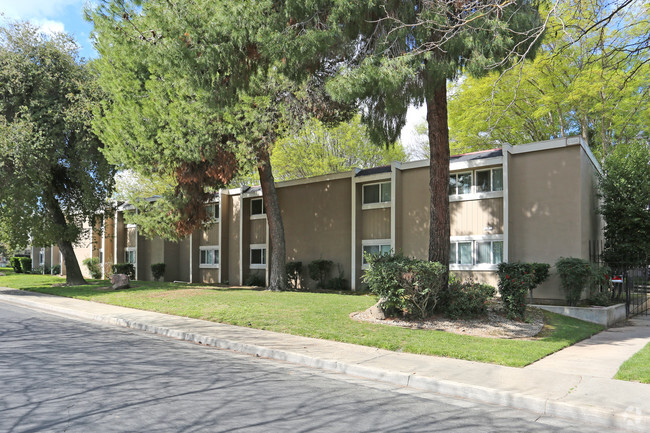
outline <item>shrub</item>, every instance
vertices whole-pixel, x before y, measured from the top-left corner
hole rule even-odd
[[[333,263],[332,261],[328,260],[319,259],[311,262],[308,266],[308,272],[311,279],[317,282],[317,288],[322,289],[326,288],[326,282],[329,276]]]
[[[443,308],[446,315],[453,319],[483,316],[487,313],[487,300],[495,295],[495,288],[489,285],[471,281],[463,282],[454,278],[450,278],[449,288],[444,297]]]
[[[15,273],[22,273],[23,271],[21,267],[20,258],[21,257],[11,257],[10,260],[10,265],[13,269]]]
[[[565,292],[565,298],[569,306],[573,306],[577,305],[583,291],[589,283],[592,277],[592,266],[585,260],[578,258],[571,257],[567,258],[561,257],[555,264],[561,279],[562,286]]]
[[[547,278],[549,274],[550,265],[542,263],[499,263],[497,274],[499,278],[499,292],[508,318],[525,320],[526,298],[527,292],[532,296],[533,290]]]
[[[256,273],[249,274],[245,281],[245,285],[248,286],[264,287],[265,285],[265,278]]]
[[[23,273],[30,273],[32,269],[32,261],[30,257],[19,257],[20,265],[21,269]]]
[[[295,291],[300,285],[302,269],[302,261],[297,261],[295,262],[287,262],[285,266],[286,271],[289,284]]]
[[[439,263],[424,261],[406,257],[401,254],[395,255],[369,255],[365,257],[370,266],[363,276],[363,281],[368,284],[370,291],[379,296],[382,300],[381,308],[389,314],[397,314],[419,318],[424,318],[431,314],[438,303],[443,285],[442,278],[446,271],[446,267]]]
[[[157,282],[158,281],[165,276],[164,275],[166,268],[166,264],[164,263],[156,263],[151,265],[151,271],[154,278]]]
[[[51,267],[51,274],[53,275],[57,275],[61,273],[61,266],[60,264],[56,264]]]
[[[102,273],[101,268],[99,262],[99,258],[94,257],[84,259],[82,263],[85,265],[93,279],[102,279]]]
[[[44,266],[38,266],[38,267],[33,269],[33,273],[38,274],[50,274],[50,268],[46,265],[42,265]]]
[[[111,266],[111,274],[124,274],[128,275],[131,280],[135,280],[135,266],[131,263],[118,263]]]

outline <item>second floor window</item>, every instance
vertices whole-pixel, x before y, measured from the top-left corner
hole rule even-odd
[[[362,203],[365,204],[386,203],[390,203],[391,199],[391,182],[384,182],[382,183],[377,183],[373,184],[363,185],[363,199]]]
[[[260,216],[265,214],[264,204],[262,198],[253,198],[255,199],[251,199],[251,216]]]

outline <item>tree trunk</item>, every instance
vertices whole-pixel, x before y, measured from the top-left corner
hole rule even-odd
[[[66,240],[58,240],[57,245],[62,254],[66,270],[66,285],[71,286],[82,285],[87,283],[83,276],[71,242]]]
[[[52,193],[46,200],[48,209],[52,217],[53,222],[59,227],[59,238],[56,242],[63,257],[66,270],[66,285],[70,286],[87,284],[80,269],[73,246],[71,241],[64,238],[63,234],[68,233],[68,225],[60,205]]]
[[[426,104],[427,108],[427,120],[430,151],[430,213],[429,246],[428,253],[430,261],[438,262],[446,266],[449,266],[450,232],[449,201],[448,193],[450,152],[447,113],[446,80],[441,79],[433,85],[432,95],[427,96]],[[443,288],[447,289],[448,277],[448,272],[444,275]]]
[[[266,213],[269,233],[271,254],[266,256],[271,259],[267,264],[270,268],[270,275],[267,289],[275,291],[287,289],[287,277],[285,268],[286,254],[285,240],[283,223],[272,171],[269,154],[267,150],[261,150],[258,155],[258,168],[264,201],[264,205]]]

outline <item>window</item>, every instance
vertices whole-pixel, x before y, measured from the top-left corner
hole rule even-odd
[[[373,184],[363,185],[362,196],[363,196],[362,201],[363,205],[385,203],[390,203],[391,199],[391,182],[384,182],[382,183],[377,183]]]
[[[218,221],[219,219],[219,203],[215,203],[206,206],[206,212],[208,220],[214,221]]]
[[[362,241],[362,269],[366,269],[368,267],[368,263],[366,260],[366,254],[373,255],[377,255],[390,254],[392,251],[391,245],[389,239],[384,239],[382,240],[372,240]]]
[[[264,207],[263,200],[262,198],[255,198],[251,200],[251,217],[255,217],[259,218],[265,215],[265,211]]]
[[[262,244],[252,244],[250,247],[250,269],[266,269],[266,245]]]
[[[200,268],[219,268],[219,246],[200,246]]]
[[[125,263],[129,263],[134,264],[136,263],[136,251],[135,247],[129,247],[125,249]]]
[[[465,241],[463,242],[450,242],[450,264],[469,265],[473,265],[472,250],[472,241]]]
[[[98,256],[99,260],[99,263],[102,264],[104,263],[104,251],[102,247],[101,249],[100,247]]]
[[[39,252],[39,256],[38,260],[39,266],[44,266],[45,262],[45,249],[43,248],[41,248]]]
[[[476,192],[503,191],[503,171],[501,167],[497,169],[486,170],[476,171]]]
[[[450,175],[449,186],[449,194],[451,195],[470,194],[472,191],[472,172],[467,172],[465,173],[455,173]]]
[[[476,264],[497,264],[503,262],[503,241],[477,241],[477,257]]]

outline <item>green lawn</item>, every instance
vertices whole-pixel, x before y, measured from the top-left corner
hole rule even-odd
[[[650,343],[629,359],[623,363],[614,378],[617,379],[629,381],[635,381],[648,384],[650,381]]]
[[[125,291],[106,291],[101,288],[106,282],[95,282],[91,285],[72,287],[50,287],[54,283],[64,282],[61,278],[35,275],[8,275],[0,278],[0,286],[12,287],[116,305],[292,334],[332,340],[393,350],[521,367],[603,330],[601,326],[550,313],[544,312],[547,325],[542,337],[535,340],[513,340],[484,338],[453,334],[440,331],[408,329],[383,325],[355,322],[348,317],[350,313],[364,310],[376,302],[376,298],[369,295],[293,292],[274,292],[244,288],[209,287],[197,285],[145,282],[133,282],[133,288]]]

